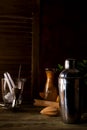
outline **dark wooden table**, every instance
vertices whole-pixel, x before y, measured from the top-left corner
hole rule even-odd
[[[54,117],[44,115],[40,114],[40,109],[41,111],[42,107],[38,107],[29,105],[25,106],[22,106],[20,110],[18,111],[9,110],[2,107],[0,107],[0,130],[87,130],[87,124],[86,120],[82,121],[84,122],[80,124],[65,124],[61,121],[61,117],[58,116]]]

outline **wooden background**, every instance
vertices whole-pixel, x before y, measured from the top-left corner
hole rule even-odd
[[[29,101],[27,100],[31,99],[31,85],[32,67],[32,29],[32,13],[33,5],[32,1],[24,0],[12,0],[6,1],[8,0],[4,0],[0,2],[0,79],[3,78],[3,74],[8,71],[11,75],[13,79],[13,80],[18,78],[19,65],[20,66],[21,64],[21,78],[26,78],[26,82],[24,88],[24,100]]]
[[[25,85],[24,95],[24,99],[29,101],[32,97],[32,91],[34,91],[33,96],[38,95],[39,91],[43,91],[46,80],[45,73],[45,68],[50,67],[57,67],[57,63],[64,65],[64,62],[66,58],[84,59],[87,59],[87,23],[86,16],[87,12],[86,3],[82,2],[83,1],[78,2],[74,0],[69,1],[65,1],[61,0],[62,1],[54,0],[40,0],[42,1],[37,0],[3,0],[0,4],[0,78],[3,78],[3,73],[7,71],[11,74],[13,78],[17,78],[18,74],[19,66],[21,63],[22,67],[21,77],[23,77],[27,79],[27,81]],[[34,19],[32,19],[32,15],[36,15]],[[40,9],[40,17],[39,14],[39,7]],[[34,12],[32,14],[32,10],[33,8]],[[34,25],[33,28],[30,26]],[[34,5],[36,6],[32,6],[32,4]],[[33,24],[32,20],[34,20]],[[37,1],[37,4],[35,4],[36,2]]]

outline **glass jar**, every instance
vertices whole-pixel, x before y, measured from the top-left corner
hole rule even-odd
[[[74,59],[66,59],[65,62],[65,69],[59,74],[58,83],[59,92],[60,102],[60,107],[61,115],[63,122],[68,123],[76,123],[80,121],[80,115],[81,117],[80,108],[80,75],[79,70],[76,69],[76,60]]]
[[[27,79],[23,79],[21,78],[22,79],[17,79],[14,85],[16,86],[14,88],[11,84],[11,80],[4,78],[2,78],[1,81],[1,85],[2,97],[4,104],[6,108],[19,108],[22,103],[22,98],[24,86],[24,84],[26,80]]]

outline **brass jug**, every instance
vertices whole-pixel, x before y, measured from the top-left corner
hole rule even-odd
[[[50,101],[56,101],[58,94],[57,89],[54,83],[54,79],[55,69],[53,68],[46,68],[45,70],[47,79],[46,80],[45,88],[44,92],[45,96],[44,99]]]

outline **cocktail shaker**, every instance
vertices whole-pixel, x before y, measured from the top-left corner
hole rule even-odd
[[[76,69],[76,60],[74,59],[66,59],[65,62],[65,66],[63,71],[59,74],[58,81],[59,96],[60,98],[60,107],[61,115],[63,122],[68,123],[75,123],[79,122],[81,117],[80,106],[80,73],[78,69]]]

